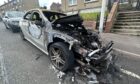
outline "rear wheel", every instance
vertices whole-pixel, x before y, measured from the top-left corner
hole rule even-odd
[[[49,51],[50,59],[52,63],[57,69],[61,71],[65,71],[71,68],[72,68],[72,67],[74,64],[74,55],[72,51],[70,50],[69,49],[68,45],[66,45],[66,44],[61,42],[57,42],[57,43],[52,44],[49,49]]]
[[[12,27],[11,28],[12,32],[15,33],[19,32],[19,30]]]

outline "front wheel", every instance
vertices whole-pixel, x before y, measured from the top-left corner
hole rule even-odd
[[[52,44],[49,49],[49,51],[50,59],[52,63],[56,68],[57,69],[61,71],[65,71],[71,68],[72,68],[72,67],[74,64],[74,55],[72,51],[70,50],[69,49],[68,45],[62,42],[59,42]]]

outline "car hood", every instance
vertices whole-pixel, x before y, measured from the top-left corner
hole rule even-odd
[[[13,21],[19,21],[23,18],[11,18],[8,20]]]
[[[75,15],[68,16],[61,18],[60,18],[56,20],[55,20],[53,24],[76,24],[80,23],[80,25],[83,21],[83,20],[80,16],[79,14],[75,14]]]

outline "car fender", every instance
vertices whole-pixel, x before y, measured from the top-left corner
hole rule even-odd
[[[55,34],[50,33],[52,34],[48,33],[50,34],[46,34],[47,38],[46,39],[47,42],[45,42],[47,45],[46,44],[47,50],[51,44],[57,42],[62,41],[69,44],[69,49],[70,51],[75,42],[79,42],[77,40],[65,34],[53,33]],[[59,41],[55,41],[53,40],[57,38],[57,39],[61,39]]]

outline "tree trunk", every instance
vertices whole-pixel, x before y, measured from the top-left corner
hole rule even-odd
[[[134,0],[128,0],[128,4],[132,7],[133,1]]]

